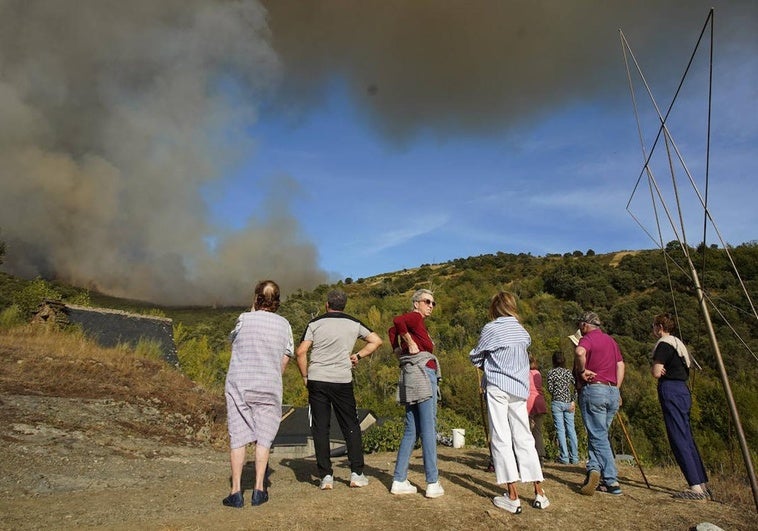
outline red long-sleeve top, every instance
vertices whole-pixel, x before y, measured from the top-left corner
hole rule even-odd
[[[393,322],[398,339],[405,333],[409,333],[414,341],[417,345],[420,351],[425,351],[433,354],[434,344],[429,335],[424,323],[424,319],[420,313],[415,311],[412,311],[393,318]],[[408,354],[408,346],[404,342],[400,342],[404,354]]]

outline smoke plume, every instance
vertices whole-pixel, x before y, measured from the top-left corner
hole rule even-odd
[[[365,116],[391,140],[401,145],[420,134],[432,134],[442,138],[463,133],[483,135],[507,130],[551,112],[570,101],[615,101],[628,107],[628,93],[618,30],[623,29],[650,74],[665,72],[665,77],[677,82],[710,9],[715,4],[718,52],[736,44],[748,57],[758,49],[758,38],[752,29],[758,22],[758,3],[751,0],[720,1],[688,0],[601,1],[525,0],[507,1],[485,0],[413,0],[286,2],[263,0],[269,12],[273,46],[286,65],[285,85],[279,93],[289,105],[309,105],[319,98],[328,76],[341,75],[350,85],[352,97],[361,104]]]
[[[573,101],[627,98],[617,29],[622,28],[640,54],[657,62],[648,66],[653,73],[677,66],[676,79],[713,1],[563,1],[413,0],[340,1],[124,0],[0,0],[0,228],[8,246],[6,260],[9,271],[28,276],[52,276],[114,294],[169,303],[237,303],[248,300],[252,281],[271,276],[287,291],[325,281],[314,246],[304,239],[288,206],[290,179],[279,179],[273,187],[258,184],[266,212],[251,218],[246,228],[234,232],[211,225],[202,192],[211,188],[254,146],[245,128],[254,122],[262,105],[276,104],[286,113],[306,112],[318,103],[334,79],[344,80],[360,113],[393,143],[402,145],[420,134],[446,136],[506,131]],[[757,3],[750,1],[715,2],[721,47],[743,46],[741,52],[756,54]]]
[[[243,128],[256,120],[256,106],[278,85],[281,64],[270,46],[264,8],[253,2],[190,0],[89,0],[62,2],[55,0],[1,0],[0,9],[0,229],[7,244],[7,270],[21,275],[54,277],[111,294],[165,303],[248,303],[255,280],[272,277],[287,291],[323,282],[327,276],[318,268],[316,248],[301,237],[296,219],[288,213],[286,194],[260,187],[269,215],[258,215],[242,230],[227,233],[211,225],[201,191],[219,180],[243,154],[254,148]]]

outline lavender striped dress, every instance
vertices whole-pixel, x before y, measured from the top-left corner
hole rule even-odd
[[[249,443],[256,442],[263,447],[270,448],[278,430],[281,418],[282,386],[282,357],[294,355],[294,345],[291,327],[286,319],[274,313],[260,310],[241,314],[231,335],[232,343],[232,353],[225,386],[230,444],[232,449],[243,447]]]

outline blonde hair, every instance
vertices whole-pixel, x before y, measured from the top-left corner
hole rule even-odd
[[[515,296],[509,292],[501,291],[492,298],[489,310],[489,317],[494,320],[499,317],[506,316],[511,316],[520,321],[520,318],[517,309],[517,304]]]

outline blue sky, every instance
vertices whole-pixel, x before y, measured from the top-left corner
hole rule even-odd
[[[573,101],[515,127],[503,127],[496,133],[438,135],[423,130],[401,146],[381,134],[361,112],[341,80],[331,82],[323,100],[294,122],[286,115],[266,111],[249,132],[257,144],[254,151],[229,181],[226,194],[210,205],[217,222],[240,228],[261,203],[260,183],[286,178],[298,183],[290,205],[304,236],[317,246],[320,266],[336,278],[357,278],[497,251],[541,255],[592,249],[599,253],[657,246],[626,210],[627,203],[649,232],[658,235],[647,185],[631,196],[644,165],[629,90],[607,99]],[[743,83],[725,86],[716,81],[713,115],[709,204],[724,239],[733,244],[758,238],[754,186],[758,164],[758,129],[755,124],[755,88]],[[682,93],[671,116],[670,129],[699,188],[704,193],[707,84],[703,83],[704,68],[701,63]],[[694,195],[682,184],[680,195],[685,208],[689,242],[702,241],[703,212]],[[685,54],[655,95],[665,112],[688,58]],[[637,96],[648,151],[659,128],[650,104]],[[661,187],[668,190],[669,208],[675,208],[662,144],[653,160]],[[664,242],[676,237],[664,226]],[[719,243],[712,229],[707,236],[709,243]],[[681,168],[677,168],[678,179],[687,179]]]
[[[644,164],[618,36],[621,27],[662,109],[668,106],[711,6],[715,4],[715,62],[709,207],[727,243],[756,240],[755,191],[758,137],[758,3],[753,0],[595,0],[512,2],[484,0],[278,1],[91,2],[85,7],[61,10],[57,1],[0,3],[0,125],[0,238],[7,243],[2,270],[27,278],[54,278],[114,295],[170,304],[245,304],[254,281],[273,277],[287,293],[346,277],[359,278],[486,253],[556,253],[654,248],[656,244],[625,210]],[[704,189],[709,34],[668,123],[696,186]],[[689,243],[702,241],[702,210],[689,185],[679,188]],[[658,237],[649,191],[643,186],[630,205],[647,231]],[[649,100],[636,88],[644,141],[648,150],[659,126]],[[674,213],[665,154],[662,143],[653,160],[655,178]],[[663,242],[675,239],[672,229],[665,228]],[[687,181],[678,162],[677,179]]]

